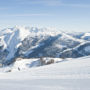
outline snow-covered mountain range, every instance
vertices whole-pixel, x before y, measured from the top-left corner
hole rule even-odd
[[[57,30],[50,28],[45,28],[29,27],[15,27],[13,28],[9,28],[1,30],[0,31],[0,62],[6,64],[12,62],[17,58],[31,58],[48,57],[53,57],[70,58],[74,57],[73,58],[84,56],[90,55],[90,35],[89,31],[88,33],[81,32],[83,33],[66,33],[59,30]]]

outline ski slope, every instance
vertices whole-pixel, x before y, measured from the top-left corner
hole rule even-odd
[[[67,59],[63,61],[62,59],[60,62],[53,64],[37,67],[30,68],[28,67],[19,71],[20,70],[14,70],[17,68],[14,66],[13,65],[12,72],[0,72],[0,90],[90,90],[90,57],[88,57],[90,56],[76,59]],[[20,69],[23,64],[25,66],[27,64],[24,64],[26,62],[22,60],[20,63],[20,61],[15,64],[15,65],[19,65]],[[31,63],[31,61],[26,60],[27,63]]]

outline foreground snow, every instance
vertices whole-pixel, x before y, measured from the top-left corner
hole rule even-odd
[[[61,61],[58,63],[53,64],[49,65],[47,65],[39,67],[30,68],[26,68],[23,70],[19,71],[15,71],[15,65],[14,68],[12,71],[13,72],[4,73],[0,73],[0,90],[90,90],[90,57],[83,57],[85,58],[74,59],[70,59],[62,61]],[[26,61],[27,63],[29,62],[27,61]],[[24,60],[23,62],[25,63]],[[20,63],[19,64],[20,66]]]

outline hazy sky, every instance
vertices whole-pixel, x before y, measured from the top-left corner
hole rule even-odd
[[[22,25],[31,26],[35,26],[52,27],[56,27],[62,29],[60,30],[77,31],[90,31],[90,0],[0,0],[0,28],[12,27],[16,25]]]

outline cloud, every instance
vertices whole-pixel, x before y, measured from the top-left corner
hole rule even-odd
[[[66,7],[70,7],[83,8],[90,8],[90,3],[85,4],[81,2],[81,4],[77,3],[79,2],[75,3],[71,3],[71,0],[68,0],[68,4],[67,2],[64,1],[66,0],[13,0],[15,4],[16,2],[18,6],[19,5],[23,6],[28,5],[38,5],[42,6],[40,5],[44,6],[42,5],[47,6],[53,6]],[[2,7],[1,9],[3,9]]]
[[[90,5],[88,4],[61,4],[60,6],[68,7],[72,7],[83,8],[90,8]]]
[[[19,17],[23,17],[36,16],[51,16],[51,14],[39,13],[41,14],[36,13],[38,14],[10,14],[0,15],[1,16],[10,16]]]
[[[39,13],[41,14],[15,14],[10,16],[49,16],[51,14],[43,14]]]
[[[63,2],[65,0],[17,0],[19,4],[23,5],[27,4],[25,5],[38,5],[51,6],[57,6],[61,7],[59,6],[68,7],[72,7],[85,8],[90,8],[90,4],[80,4],[76,3],[78,4],[67,3]]]
[[[61,0],[19,0],[18,3],[21,4],[34,5],[40,5],[53,6],[59,5],[61,2]]]

